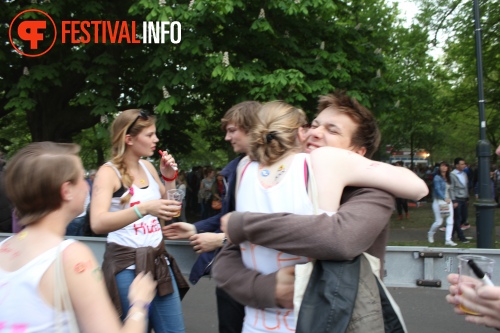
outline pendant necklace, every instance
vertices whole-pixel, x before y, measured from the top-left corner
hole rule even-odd
[[[264,177],[265,177],[269,176],[270,172],[268,169],[264,169],[261,171],[261,175]]]

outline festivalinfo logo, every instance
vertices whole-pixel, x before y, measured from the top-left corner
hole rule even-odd
[[[49,52],[58,39],[62,44],[74,45],[91,43],[102,44],[163,44],[168,43],[177,44],[181,43],[181,23],[177,21],[145,21],[141,22],[131,21],[116,21],[94,20],[87,21],[69,20],[62,20],[59,27],[48,13],[38,9],[29,9],[21,12],[14,17],[9,27],[9,40],[14,49],[23,56],[30,57],[39,57]],[[140,36],[138,31],[143,32]]]

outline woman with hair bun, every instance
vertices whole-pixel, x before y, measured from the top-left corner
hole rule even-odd
[[[157,293],[151,304],[149,314],[149,326],[156,332],[171,332],[180,333],[185,331],[181,303],[181,298],[189,287],[176,264],[175,259],[166,252],[162,234],[160,220],[169,220],[180,212],[181,202],[167,200],[167,189],[175,189],[175,180],[177,176],[177,166],[173,157],[166,152],[163,153],[160,164],[161,177],[165,180],[165,185],[161,182],[154,166],[147,160],[140,157],[151,157],[157,149],[158,139],[156,135],[155,118],[143,110],[133,109],[121,112],[111,125],[112,153],[111,160],[103,165],[96,174],[93,187],[91,203],[91,227],[96,234],[108,233],[106,250],[103,263],[103,271],[107,286],[113,301],[122,319],[126,318],[130,305],[125,293],[138,272],[144,270],[151,273],[158,282]]]

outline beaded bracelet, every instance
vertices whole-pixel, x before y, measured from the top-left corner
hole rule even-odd
[[[144,318],[145,319],[149,311],[150,303],[145,302],[141,301],[138,301],[131,304],[130,305],[128,309],[128,313],[125,319],[123,320],[125,321],[129,319],[133,320],[138,321]],[[138,305],[142,306],[139,308],[143,311],[137,311],[132,314],[130,314],[130,310],[135,306],[140,306]]]
[[[178,174],[178,170],[175,170],[175,173],[173,177],[172,178],[168,178],[162,175],[162,178],[167,182],[171,182],[175,180],[177,178]]]
[[[140,306],[140,308],[144,310],[146,313],[150,310],[149,309],[151,303],[140,301],[136,301],[129,305],[129,312],[131,308],[135,306]]]
[[[136,205],[134,206],[133,207],[136,214],[139,218],[140,219],[144,218],[143,217],[143,216],[140,212]]]

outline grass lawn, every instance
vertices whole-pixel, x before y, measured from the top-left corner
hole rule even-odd
[[[425,238],[423,235],[421,240],[407,241],[389,242],[388,245],[393,246],[427,246],[444,247],[444,233],[438,230],[435,236],[435,243],[430,245],[427,241],[427,232],[434,221],[434,215],[432,209],[432,202],[426,202],[420,203],[418,208],[414,203],[409,202],[409,209],[410,219],[403,218],[401,221],[397,220],[398,215],[395,210],[390,221],[391,230],[410,230],[417,229],[422,232],[425,231]],[[474,199],[470,199],[469,208],[468,221],[472,227],[468,231],[464,231],[466,236],[472,236],[473,238],[469,244],[462,244],[458,242],[460,248],[473,248],[477,247],[476,230],[475,232],[476,220],[476,208],[474,205]],[[500,208],[496,208],[494,214],[494,222],[496,227],[500,227]],[[495,248],[500,248],[500,230],[497,230],[497,234],[495,238]],[[444,221],[442,226],[445,226]]]

